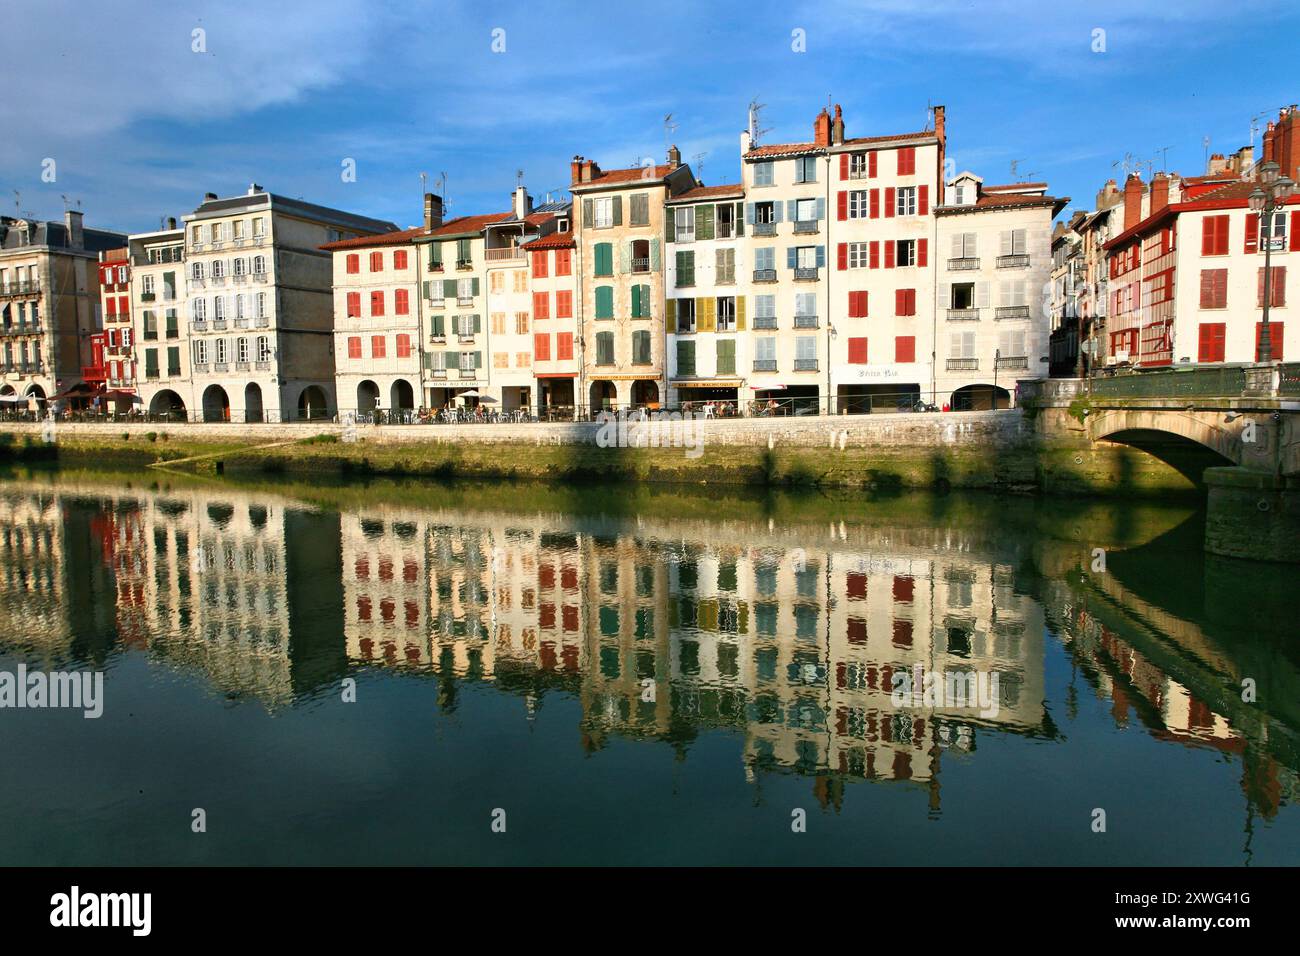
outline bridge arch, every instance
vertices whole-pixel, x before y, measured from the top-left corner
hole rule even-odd
[[[1204,447],[1231,463],[1242,464],[1242,442],[1239,434],[1241,425],[1234,426],[1225,420],[1226,414],[1222,411],[1189,412],[1185,411],[1138,409],[1122,410],[1103,410],[1088,420],[1088,430],[1091,440],[1107,440],[1130,444],[1141,445],[1162,434],[1176,436]]]

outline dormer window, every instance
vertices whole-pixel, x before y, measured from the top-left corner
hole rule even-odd
[[[957,205],[965,205],[966,183],[957,183],[954,188],[954,203]]]

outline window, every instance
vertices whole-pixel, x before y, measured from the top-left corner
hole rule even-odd
[[[407,289],[398,289],[394,291],[394,313],[397,315],[405,315],[409,314],[409,293]]]
[[[196,245],[202,244],[204,235],[203,226],[201,225],[196,225],[192,227],[191,234],[191,242]]]
[[[753,214],[755,225],[773,225],[776,223],[777,207],[775,202],[769,201],[755,203]]]
[[[596,336],[596,365],[614,365],[614,344],[612,332],[599,332]]]
[[[400,333],[396,335],[396,352],[398,358],[409,358],[411,354],[411,338],[409,334],[405,333]]]
[[[506,317],[505,313],[499,312],[495,312],[490,315],[490,327],[493,335],[501,335],[505,334],[506,328]]]
[[[795,297],[795,312],[796,318],[803,317],[816,317],[817,313],[817,293],[797,293]]]
[[[213,300],[214,306],[214,320],[223,320],[226,314],[225,305],[225,296],[215,296]]]
[[[678,250],[676,254],[676,287],[693,286],[695,283],[694,260],[694,250]]]
[[[897,150],[897,175],[915,175],[915,147],[904,147]]]
[[[631,287],[631,314],[633,318],[651,318],[651,286],[647,284],[636,284]]]
[[[257,349],[256,353],[258,362],[268,362],[271,358],[271,353],[268,336],[259,336],[256,341]]]
[[[676,304],[677,319],[676,332],[683,334],[694,333],[696,329],[696,311],[694,299],[677,299]]]
[[[165,312],[165,334],[167,339],[174,339],[179,337],[178,315],[176,309],[167,309]],[[131,344],[130,331],[132,330],[126,329],[123,334],[123,343],[128,346]]]
[[[550,294],[547,292],[533,292],[533,314],[537,320],[545,320],[550,318]]]
[[[846,213],[848,219],[858,219],[867,218],[869,213],[868,199],[869,191],[865,189],[847,191],[847,200]]]
[[[895,363],[910,363],[915,362],[915,336],[897,336],[895,339]]]
[[[912,186],[900,187],[896,190],[896,212],[898,216],[915,216],[917,207],[917,196],[916,187]]]
[[[538,250],[531,253],[532,272],[533,278],[543,278],[548,276],[548,268],[549,262],[547,250]]]
[[[176,376],[180,375],[180,348],[177,346],[167,347],[167,376]]]
[[[1269,284],[1269,305],[1274,308],[1285,306],[1286,279],[1286,266],[1272,266]],[[1257,297],[1257,308],[1262,308],[1264,304],[1265,286],[1265,270],[1261,266],[1258,270]],[[1275,350],[1274,358],[1278,357]]]
[[[866,268],[870,265],[868,256],[869,246],[868,242],[853,242],[846,244],[846,267],[851,269]]]
[[[543,362],[550,360],[550,338],[549,334],[543,333],[536,333],[534,336],[534,356],[536,361]]]
[[[955,332],[950,335],[950,358],[975,358],[975,332]]]
[[[614,318],[613,291],[613,286],[598,286],[595,290],[595,319],[610,319]]]
[[[755,363],[762,363],[770,371],[776,371],[776,338],[770,336],[755,338]]]
[[[776,295],[757,295],[755,299],[755,329],[777,329],[776,304]]]
[[[917,241],[908,239],[906,240],[898,240],[896,246],[895,262],[898,267],[903,267],[916,265]]]
[[[196,364],[205,365],[208,361],[208,342],[204,339],[198,339],[194,345],[194,359]]]
[[[715,284],[733,284],[736,280],[735,270],[736,266],[734,248],[720,248],[716,250]]]
[[[265,318],[267,314],[266,309],[267,293],[258,293],[256,297],[256,317],[261,318]]]
[[[738,206],[730,203],[721,203],[716,206],[716,239],[728,239],[736,236],[740,233],[737,228],[737,214]]]
[[[1270,354],[1273,361],[1283,361],[1284,323],[1276,321],[1270,321],[1269,325],[1270,343]],[[1255,362],[1261,361],[1260,339],[1264,323],[1256,323],[1256,347]]]
[[[637,365],[648,365],[652,363],[651,350],[651,333],[647,330],[637,330],[632,333],[632,364]]]
[[[817,370],[817,343],[818,339],[814,336],[797,336],[795,340],[796,349],[795,358],[795,371],[808,370]]]
[[[555,251],[555,274],[558,276],[567,276],[571,274],[571,264],[572,250],[568,249],[559,249]]]
[[[237,277],[245,275],[247,271],[247,260],[243,258],[237,258],[233,260],[233,275]]]
[[[561,290],[556,292],[556,318],[573,318],[572,299],[572,292],[569,290]]]
[[[849,291],[848,313],[849,317],[868,317],[868,292],[864,291]]]
[[[692,376],[696,374],[695,348],[696,342],[688,340],[678,340],[676,344],[676,374],[680,376]]]
[[[527,335],[529,331],[529,313],[525,311],[515,312],[515,335]]]
[[[393,254],[393,268],[396,270],[406,270],[408,262],[408,254],[406,250],[396,250]]]
[[[613,197],[595,199],[593,206],[595,228],[607,228],[615,225],[614,208],[615,202]]]
[[[649,226],[649,196],[645,192],[631,195],[629,205],[629,226]]]
[[[1272,229],[1267,220],[1260,221],[1259,246],[1261,250],[1267,248],[1270,243],[1272,251],[1284,251],[1287,247],[1287,235],[1288,213],[1284,211],[1276,211],[1273,215]]]
[[[382,316],[385,314],[384,295],[383,290],[375,290],[371,292],[370,307],[370,314],[373,316]]]
[[[348,339],[348,357],[351,359],[360,359],[362,356],[362,344],[360,336],[350,336]]]
[[[868,154],[864,152],[856,152],[848,155],[848,178],[855,179],[865,178],[868,174]],[[872,156],[874,159],[874,152]]]
[[[215,361],[218,363],[224,363],[228,362],[228,342],[225,338],[220,338],[215,341]]]
[[[818,220],[817,209],[818,199],[799,199],[795,201],[795,221],[798,223],[805,223]]]
[[[237,340],[236,360],[241,363],[247,363],[249,360],[249,347],[247,338],[242,337]]]
[[[1198,362],[1224,362],[1226,330],[1226,323],[1219,323],[1201,323],[1199,327]]]
[[[1202,256],[1223,255],[1228,254],[1229,224],[1229,215],[1224,215],[1206,216],[1202,221]]]
[[[145,350],[145,355],[146,377],[150,379],[159,377],[158,354],[157,349],[150,348]]]
[[[998,350],[1000,354],[1000,358],[1004,360],[1018,358],[1023,358],[1027,357],[1026,344],[1026,334],[1024,330],[1008,330],[999,332],[998,341]]]
[[[155,294],[155,281],[154,276],[148,275],[143,276],[141,285],[142,289],[142,295],[146,297],[153,297]]]
[[[262,237],[265,232],[265,221],[263,217],[257,217],[253,219],[253,233],[254,237]]]
[[[682,207],[674,210],[675,242],[690,242],[695,240],[695,213],[693,207]]]
[[[734,296],[722,296],[716,298],[716,329],[720,332],[736,331],[736,300]]]
[[[495,352],[493,355],[493,367],[497,369],[505,369],[509,367],[509,352]]]
[[[201,298],[194,300],[191,304],[191,313],[195,321],[202,321],[206,320],[206,300]]]
[[[384,335],[375,335],[371,337],[371,358],[382,358],[386,357],[386,341]]]
[[[456,264],[458,269],[463,268],[469,268],[472,264],[471,240],[467,238],[457,240],[457,259]]]
[[[211,275],[213,279],[223,278],[225,274],[225,264],[224,260],[215,260],[211,262]]]
[[[775,272],[775,247],[763,247],[755,250],[755,260],[754,267],[756,272]]]
[[[157,339],[158,335],[156,319],[156,314],[152,311],[146,310],[143,314],[143,338],[147,340],[152,340]],[[112,346],[111,339],[108,345]],[[110,329],[110,335],[112,334]]]
[[[252,270],[254,275],[265,275],[265,257],[260,255],[253,257],[252,262],[253,268]]]
[[[805,156],[794,159],[795,167],[795,183],[817,183],[817,157],[813,156]]]
[[[1001,231],[1001,256],[1022,256],[1026,254],[1026,230],[1022,229]]]
[[[736,371],[735,354],[735,348],[736,344],[734,339],[718,339],[716,345],[716,372],[720,375],[734,375]]]
[[[557,360],[565,361],[572,360],[574,356],[573,349],[573,333],[569,332],[562,332],[557,334]]]
[[[593,251],[594,255],[594,275],[601,277],[613,276],[613,260],[612,253],[613,247],[611,243],[605,242],[596,244]]]
[[[850,337],[848,340],[848,356],[847,360],[849,364],[868,364],[868,339],[865,337]]]
[[[951,258],[956,259],[972,259],[977,257],[976,233],[961,233],[952,235]]]
[[[756,186],[768,186],[773,185],[774,179],[773,171],[774,167],[772,162],[768,161],[766,162],[758,162],[753,165],[753,184]]]
[[[914,289],[898,289],[896,292],[896,299],[895,314],[898,316],[912,316],[916,315],[916,293]]]

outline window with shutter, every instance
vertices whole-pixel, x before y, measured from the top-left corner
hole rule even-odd
[[[910,363],[915,362],[915,336],[897,336],[895,339],[895,363]]]
[[[868,341],[867,337],[850,337],[848,340],[848,364],[867,364],[868,360]]]
[[[1276,361],[1283,361],[1284,323],[1270,320],[1269,324],[1271,360]],[[1256,325],[1256,345],[1255,362],[1262,362],[1260,347],[1263,323],[1259,321]]]

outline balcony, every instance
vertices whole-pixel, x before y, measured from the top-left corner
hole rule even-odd
[[[472,332],[460,332],[458,335],[458,342],[461,344],[473,344],[476,335]]]
[[[213,319],[212,325],[214,331],[223,331],[227,329],[227,320],[223,318]]]
[[[39,283],[34,283],[27,281],[15,282],[6,284],[3,288],[0,288],[0,295],[22,295],[39,294],[41,290]]]
[[[803,267],[796,267],[794,271],[794,277],[796,281],[814,281],[818,280],[819,270],[815,265],[811,267],[805,266]]]
[[[1030,319],[1030,307],[1026,305],[1021,306],[1000,306],[995,309],[995,320],[1013,319]]]
[[[794,222],[794,234],[799,235],[813,235],[818,233],[819,229],[819,222],[816,220],[799,220]]]
[[[250,370],[250,363],[246,361],[242,362],[237,362],[234,364],[236,372],[246,372]]]
[[[755,330],[773,330],[777,329],[777,316],[755,316],[753,326]]]
[[[141,292],[140,297],[141,301],[146,302],[153,302],[156,298],[156,294],[153,292]]]
[[[433,379],[447,379],[447,369],[443,368],[434,368],[430,370],[430,374]]]
[[[495,262],[521,260],[525,258],[525,251],[519,247],[510,247],[506,248],[496,248],[486,250],[485,257],[487,262]]]
[[[432,333],[429,338],[430,344],[446,344],[446,335],[439,333]]]
[[[248,329],[250,320],[247,318],[236,318],[234,321],[234,329]]]
[[[962,271],[977,270],[980,265],[980,259],[977,257],[959,257],[947,259],[947,268],[951,271]]]
[[[777,235],[777,224],[774,222],[766,222],[762,223],[754,222],[752,232],[755,237],[771,237]]]
[[[471,368],[459,368],[459,378],[463,380],[472,380],[476,378],[476,370]]]
[[[1028,267],[1030,263],[1030,257],[1026,254],[1016,254],[1012,255],[997,256],[995,263],[997,268],[1019,268]]]
[[[753,372],[777,372],[777,360],[773,359],[755,359],[753,362]]]
[[[650,272],[650,261],[648,257],[640,257],[631,259],[631,271],[635,274],[643,274]]]
[[[457,260],[456,265],[457,270],[462,271],[470,271],[473,267],[472,260],[465,259],[463,260]]]
[[[225,286],[225,275],[219,276],[214,275],[209,278],[213,286]]]
[[[254,322],[255,327],[260,328],[269,328],[269,318],[265,316],[260,316],[255,319]]]
[[[818,318],[817,314],[805,315],[796,314],[794,318],[794,329],[814,329],[818,328]]]
[[[977,321],[980,317],[980,309],[976,308],[950,308],[946,310],[946,317],[948,321]]]
[[[457,296],[457,306],[469,306],[473,304],[473,296]]]
[[[950,358],[946,360],[946,371],[979,371],[979,360],[976,358]]]
[[[253,281],[264,283],[268,281],[268,274],[265,272],[254,272],[252,276]]]
[[[1026,370],[1028,367],[1028,361],[1027,356],[1002,356],[997,358],[996,363],[996,368],[1000,370],[1006,369],[1011,370]]]
[[[269,360],[259,360],[254,363],[254,367],[255,371],[270,371],[272,367],[272,362]]]
[[[196,362],[193,366],[193,371],[197,373],[208,373],[210,370],[210,365],[205,362]]]
[[[193,332],[206,332],[208,329],[208,322],[205,320],[192,320],[190,324]]]
[[[213,364],[213,371],[216,373],[225,373],[229,371],[229,362],[217,362]]]
[[[796,358],[794,361],[794,371],[818,371],[818,360],[814,358],[810,359],[806,358]]]
[[[777,282],[777,273],[775,269],[755,269],[753,275],[753,281],[757,283],[766,282]]]

